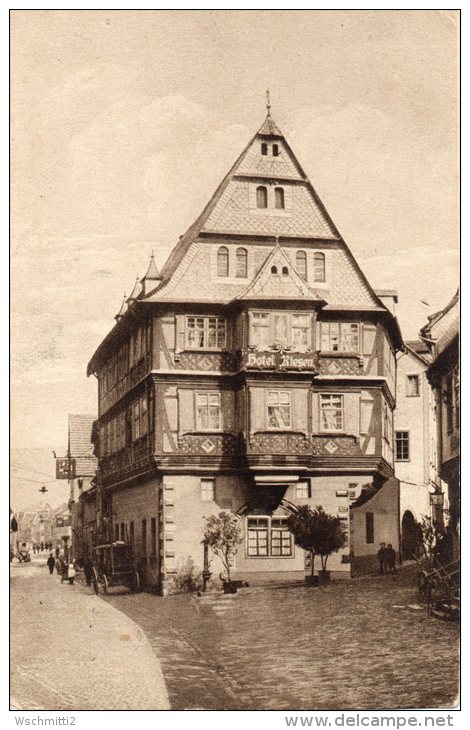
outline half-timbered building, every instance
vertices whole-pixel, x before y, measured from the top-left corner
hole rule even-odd
[[[100,522],[107,523],[117,538],[128,538],[134,545],[146,581],[164,593],[171,590],[180,575],[202,568],[204,517],[225,509],[241,520],[244,538],[234,561],[234,576],[250,580],[302,577],[305,567],[303,552],[296,547],[286,527],[286,517],[298,504],[322,505],[327,512],[340,516],[349,535],[347,544],[328,564],[335,576],[347,577],[371,564],[382,540],[398,546],[399,513],[397,484],[393,477],[393,412],[395,405],[395,353],[403,344],[397,322],[387,303],[374,292],[268,110],[267,118],[238,158],[196,221],[177,243],[160,273],[152,256],[148,271],[116,316],[116,324],[92,357],[88,370],[97,376],[99,385],[99,456]]]

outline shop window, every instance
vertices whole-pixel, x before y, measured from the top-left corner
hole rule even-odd
[[[201,494],[201,500],[206,502],[210,501],[214,501],[215,497],[215,480],[211,478],[211,479],[204,478],[200,480]]]
[[[311,484],[309,480],[303,480],[305,481],[300,481],[296,484],[295,491],[297,499],[306,499],[311,498]]]
[[[215,430],[220,430],[221,426],[220,399],[220,393],[210,392],[200,392],[196,394],[196,426],[198,431]]]
[[[315,282],[325,282],[326,278],[325,255],[319,252],[315,252],[314,255],[314,278],[313,276]]]
[[[296,269],[298,274],[305,280],[307,280],[307,256],[305,251],[297,251],[296,256]]]
[[[323,432],[340,432],[344,430],[344,397],[340,394],[320,394],[320,430]]]
[[[229,277],[229,252],[226,246],[220,246],[217,252],[217,277]]]
[[[218,317],[208,317],[186,316],[186,322],[185,335],[186,348],[192,350],[216,350],[223,349],[226,344],[226,319]]]
[[[395,434],[395,455],[396,461],[409,461],[410,455],[409,457],[410,452],[409,431],[397,431]]]
[[[274,193],[275,191],[275,208],[278,209],[284,209],[285,207],[285,202],[284,189],[280,187],[276,187]]]
[[[263,209],[267,208],[267,188],[264,186],[258,186],[256,191],[257,207],[261,209]]]
[[[287,430],[291,428],[291,395],[289,391],[279,390],[274,391],[268,391],[267,396],[267,420],[268,428],[274,430]]]
[[[370,512],[365,512],[366,524],[365,523],[366,530],[366,544],[374,544],[374,514]]]
[[[265,143],[261,143],[261,155],[266,156],[268,153],[268,145]]]
[[[413,397],[417,397],[420,395],[419,380],[419,375],[415,374],[407,375],[407,396]]]
[[[272,149],[272,153],[275,157],[279,156],[279,148],[278,144],[273,144]]]
[[[353,323],[325,322],[321,322],[321,348],[322,352],[359,352],[359,324]]]
[[[247,249],[243,248],[238,248],[236,252],[236,278],[247,278],[247,259],[248,255],[247,253]]]

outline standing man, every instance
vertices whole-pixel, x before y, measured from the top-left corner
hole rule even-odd
[[[396,574],[396,552],[392,545],[393,544],[388,544],[386,550],[386,571],[389,573]]]
[[[386,546],[384,542],[380,542],[380,547],[378,551],[377,556],[379,563],[379,571],[381,575],[383,575],[385,571],[386,553],[387,553]]]
[[[54,570],[55,564],[55,560],[51,552],[47,561],[47,566],[48,564],[50,574],[52,575]]]

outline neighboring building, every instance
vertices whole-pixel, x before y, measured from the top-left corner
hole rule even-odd
[[[393,411],[395,407],[395,352],[404,347],[395,316],[371,288],[268,110],[268,117],[233,166],[197,220],[180,239],[160,274],[152,257],[150,267],[116,316],[117,323],[92,356],[87,372],[98,377],[99,417],[95,439],[99,454],[99,523],[134,545],[145,581],[165,593],[172,591],[177,575],[202,566],[204,517],[224,509],[242,522],[244,540],[235,559],[234,576],[251,580],[282,579],[304,575],[304,552],[295,547],[285,517],[300,504],[323,505],[326,511],[341,516],[348,534],[348,545],[328,561],[333,575],[343,578],[376,566],[376,552],[382,539],[399,547],[398,483],[393,477]],[[210,568],[216,576],[220,569],[215,558]]]
[[[97,468],[97,460],[91,439],[93,427],[96,416],[69,414],[68,423],[68,441],[67,462],[70,492],[69,505],[71,516],[71,545],[74,558],[82,560],[85,555],[90,553],[92,545],[92,535],[95,528],[95,488],[93,482]]]
[[[403,559],[411,559],[415,556],[417,536],[416,525],[426,516],[432,516],[437,521],[442,521],[442,511],[438,514],[435,507],[431,507],[431,495],[441,491],[441,484],[437,469],[437,427],[434,394],[427,380],[426,373],[431,357],[429,346],[421,340],[414,340],[405,342],[405,350],[397,356],[397,399],[395,415],[395,475],[400,481],[401,550]]]
[[[454,555],[459,552],[458,539],[460,524],[460,383],[459,358],[459,296],[458,291],[445,308],[428,318],[428,323],[421,329],[420,334],[423,340],[431,345],[432,359],[427,371],[427,376],[435,394],[437,410],[438,438],[438,470],[440,477],[448,484],[449,508],[449,524],[455,535]]]
[[[68,550],[72,540],[71,512],[68,503],[59,506],[52,511],[51,528],[51,533],[52,545],[54,549],[58,548],[62,550],[66,549]]]
[[[53,512],[50,505],[46,504],[39,509],[34,516],[31,522],[31,537],[32,543],[36,545],[36,547],[45,546],[51,543],[52,539],[52,534]]]

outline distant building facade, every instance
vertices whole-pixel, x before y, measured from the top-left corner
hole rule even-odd
[[[400,502],[401,548],[403,559],[411,559],[416,553],[416,525],[426,516],[431,516],[442,523],[442,510],[438,511],[432,503],[432,495],[441,491],[441,482],[438,472],[437,433],[437,418],[434,393],[427,379],[426,373],[431,359],[430,346],[421,340],[414,340],[405,342],[405,351],[397,355],[397,402],[395,414],[395,473],[400,482]]]
[[[82,560],[87,555],[91,554],[93,539],[96,523],[95,494],[95,487],[93,483],[97,468],[97,461],[92,440],[93,425],[97,416],[78,414],[69,414],[68,421],[68,437],[67,466],[71,468],[68,473],[70,493],[68,506],[70,511],[70,540],[72,553],[75,559]]]
[[[427,371],[427,377],[434,391],[437,411],[438,443],[438,473],[448,486],[449,512],[449,524],[455,535],[454,554],[458,553],[458,537],[460,529],[460,379],[459,356],[459,296],[458,291],[444,309],[429,317],[428,322],[421,330],[420,334],[424,341],[431,345],[432,359]]]
[[[348,538],[346,547],[330,558],[329,567],[336,577],[348,577],[376,566],[376,552],[382,540],[399,546],[399,491],[393,468],[396,352],[404,346],[395,316],[370,286],[322,204],[286,140],[269,114],[223,181],[205,209],[175,247],[160,274],[152,257],[148,272],[121,307],[116,324],[90,360],[88,372],[98,377],[98,421],[94,438],[100,464],[97,477],[99,522],[118,539],[128,538],[134,546],[144,581],[164,594],[172,591],[180,574],[202,567],[204,518],[221,510],[230,511],[243,528],[243,542],[235,558],[234,577],[260,581],[303,576],[306,558],[286,528],[286,517],[301,504],[319,505],[342,519]],[[217,575],[220,568],[214,558],[210,569]]]

